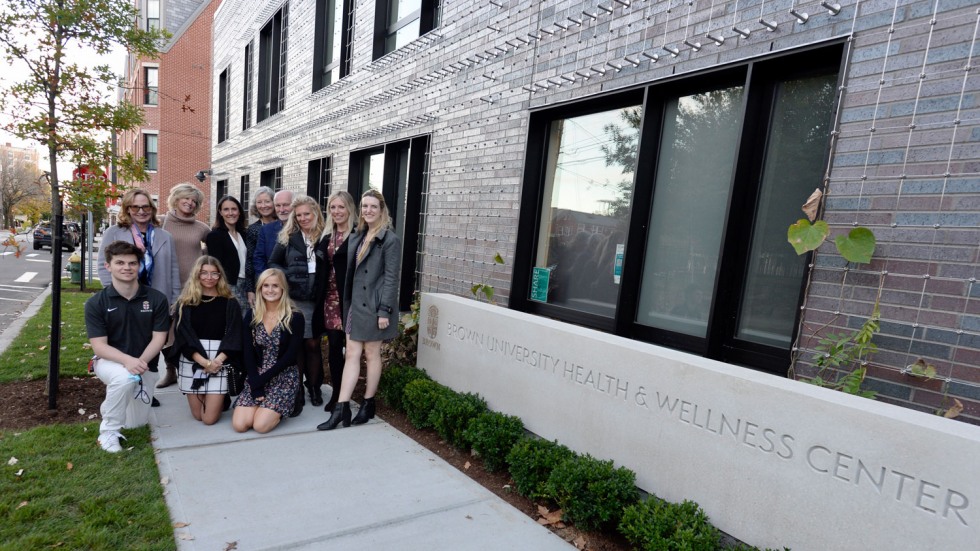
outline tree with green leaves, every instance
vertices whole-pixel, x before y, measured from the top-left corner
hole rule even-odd
[[[132,0],[7,0],[0,8],[0,51],[8,64],[27,68],[26,77],[0,90],[0,108],[7,118],[1,127],[22,139],[36,141],[47,150],[50,166],[48,173],[51,189],[53,251],[60,251],[62,238],[63,196],[57,165],[58,160],[72,161],[77,165],[103,165],[107,161],[114,161],[120,174],[128,181],[146,181],[142,160],[129,153],[117,158],[110,144],[110,133],[138,128],[143,120],[142,109],[124,101],[115,102],[112,95],[120,78],[106,65],[86,67],[73,60],[86,54],[104,55],[118,47],[138,57],[154,57],[166,33],[153,29],[146,30],[137,28],[138,12]],[[53,253],[52,272],[52,345],[47,389],[49,409],[56,407],[58,369],[59,365],[61,256]]]

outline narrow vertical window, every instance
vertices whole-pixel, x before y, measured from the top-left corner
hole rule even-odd
[[[317,0],[314,57],[313,91],[314,92],[335,82],[344,77],[349,73],[351,17],[351,0]]]
[[[217,140],[219,144],[228,138],[229,124],[229,115],[228,111],[229,105],[229,69],[225,68],[219,75],[218,118]]]
[[[151,171],[158,171],[158,135],[154,134],[144,134],[144,158],[146,170]]]
[[[154,29],[158,29],[161,27],[160,12],[160,0],[146,0],[146,30]]]
[[[259,35],[258,108],[258,120],[261,121],[281,111],[285,105],[287,28],[288,18],[288,4],[285,4],[261,30]]]
[[[158,67],[144,67],[144,105],[158,105],[158,92],[159,88],[158,79]]]
[[[220,199],[221,198],[228,194],[228,179],[218,180],[216,183],[216,197]]]
[[[307,195],[315,199],[318,203],[323,211],[327,212],[327,200],[331,192],[331,158],[326,157],[308,162],[308,172]]]
[[[243,107],[243,118],[242,129],[246,130],[252,125],[253,89],[254,69],[253,55],[254,46],[254,40],[245,46],[243,77],[244,75]]]
[[[239,199],[243,206],[243,208],[248,208],[249,197],[250,193],[250,177],[248,174],[241,176],[240,190]]]

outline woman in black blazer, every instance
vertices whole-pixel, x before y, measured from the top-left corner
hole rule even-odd
[[[323,331],[328,339],[328,361],[332,391],[330,399],[324,407],[324,411],[333,411],[339,395],[344,367],[344,351],[346,336],[344,331],[342,306],[346,273],[348,243],[350,235],[357,223],[353,198],[347,191],[337,191],[328,198],[328,228],[320,242],[319,248],[324,258],[330,262],[332,269],[327,269],[327,277],[322,279],[322,284],[318,286],[317,297],[313,304],[318,305],[314,314],[318,320],[322,317]]]
[[[208,255],[217,258],[224,269],[228,283],[240,305],[243,309],[249,306],[247,294],[250,290],[246,288],[245,263],[247,247],[244,240],[246,229],[244,212],[241,204],[236,197],[224,196],[219,201],[217,205],[218,216],[212,231],[205,238]]]
[[[399,237],[390,229],[391,221],[383,196],[378,190],[370,189],[362,195],[360,209],[360,223],[357,232],[349,239],[343,305],[346,336],[346,358],[341,388],[337,403],[328,421],[318,425],[317,430],[331,430],[341,423],[345,426],[365,423],[375,415],[374,399],[382,372],[381,345],[383,341],[393,339],[398,333],[398,290],[401,256],[401,243]],[[349,402],[358,381],[362,352],[366,358],[367,371],[364,403],[352,420]]]

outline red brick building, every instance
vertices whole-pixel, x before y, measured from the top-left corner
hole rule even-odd
[[[194,178],[198,172],[209,168],[211,136],[210,111],[210,93],[212,22],[215,9],[220,5],[220,0],[138,0],[141,11],[140,26],[161,26],[174,35],[160,50],[159,58],[149,59],[130,56],[126,65],[122,95],[131,103],[144,106],[145,124],[137,130],[121,133],[118,137],[118,148],[121,153],[131,152],[144,158],[150,173],[149,182],[120,182],[127,186],[145,188],[157,201],[161,213],[167,212],[166,200],[172,187],[185,181],[198,185],[207,198],[199,216],[208,223],[210,199],[210,181],[199,182]]]

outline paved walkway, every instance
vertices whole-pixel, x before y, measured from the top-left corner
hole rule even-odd
[[[328,418],[321,408],[307,407],[299,418],[287,419],[268,435],[234,433],[228,411],[216,425],[207,427],[192,419],[185,398],[173,386],[156,393],[162,405],[152,410],[151,423],[161,476],[166,482],[166,499],[173,522],[188,524],[176,530],[179,549],[217,551],[235,547],[240,550],[285,549],[316,550],[379,549],[418,550],[473,550],[489,549],[567,550],[573,547],[378,418],[363,426],[319,432],[314,427]],[[324,387],[324,398],[329,397],[329,387]]]

